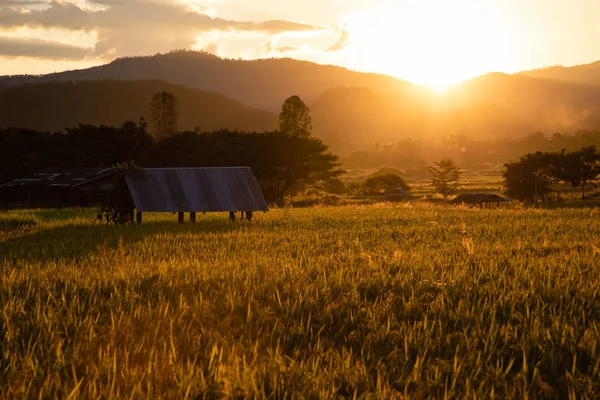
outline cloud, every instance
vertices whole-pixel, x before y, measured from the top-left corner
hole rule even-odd
[[[41,9],[31,9],[24,7],[11,7],[0,3],[0,28],[16,28],[24,26],[30,27],[59,28],[74,30],[88,30],[92,28],[90,14],[73,4],[69,3],[65,3],[51,2],[47,8]],[[39,4],[39,2],[22,2],[23,6],[34,4]],[[8,3],[17,4],[13,1]]]
[[[302,46],[284,45],[278,45],[276,40],[269,40],[261,44],[260,48],[257,50],[260,55],[265,55],[272,56],[278,54],[282,54],[296,52],[302,50]]]
[[[4,57],[13,58],[22,56],[26,57],[59,60],[81,60],[94,49],[79,47],[67,44],[39,39],[32,38],[4,37],[0,36],[0,56]]]
[[[98,39],[93,56],[109,59],[122,56],[151,54],[181,48],[191,48],[195,43],[198,35],[209,32],[228,32],[251,33],[259,35],[277,35],[295,32],[331,32],[330,28],[306,23],[284,20],[248,21],[236,21],[212,16],[198,10],[203,10],[202,6],[189,7],[186,3],[163,0],[88,0],[86,4],[102,8],[94,10],[79,3],[54,0],[49,2],[46,8],[27,8],[14,5],[22,5],[26,2],[12,0],[0,0],[0,28],[11,29],[25,26],[44,29],[57,28],[70,30],[97,31]]]
[[[340,31],[340,36],[338,40],[332,45],[328,48],[325,50],[328,52],[334,52],[339,51],[350,45],[351,43],[349,40],[349,32],[347,29],[343,28]]]

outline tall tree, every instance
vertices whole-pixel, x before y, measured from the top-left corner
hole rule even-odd
[[[397,188],[401,188],[406,190],[410,190],[409,185],[405,182],[403,178],[398,175],[392,173],[388,173],[383,175],[372,176],[366,179],[363,185],[365,190],[365,194],[372,194],[376,195],[384,193],[389,192]]]
[[[169,91],[163,91],[155,94],[152,99],[149,109],[150,120],[153,134],[157,140],[161,140],[174,134],[177,132],[178,124],[178,104],[175,95]]]
[[[585,189],[588,183],[596,179],[600,173],[600,154],[596,151],[596,147],[592,145],[577,151],[560,153],[560,163],[557,172],[557,177],[569,183],[574,187],[581,187],[582,193],[582,200],[585,200]]]
[[[541,152],[527,154],[520,158],[519,162],[512,162],[505,164],[506,171],[503,174],[504,180],[504,184],[507,194],[516,198],[522,201],[525,200],[535,201],[539,199],[545,202],[545,196],[550,190],[550,183],[557,181],[557,170],[559,153]]]
[[[279,131],[292,136],[310,136],[312,132],[312,120],[309,109],[299,96],[292,96],[284,101],[279,118]]]
[[[429,171],[431,175],[431,182],[437,193],[442,194],[444,197],[455,193],[460,177],[460,169],[453,161],[448,159],[449,160],[443,160],[439,162],[434,162],[435,166],[430,166]]]

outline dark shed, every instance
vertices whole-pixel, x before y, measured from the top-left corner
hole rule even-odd
[[[0,185],[0,196],[5,206],[50,207],[73,206],[84,206],[103,203],[112,190],[115,182],[115,168],[50,168]]]
[[[155,168],[143,169],[140,174],[131,174],[126,176],[126,182],[138,215],[138,222],[141,217],[139,213],[148,212],[167,212],[180,213],[180,222],[182,222],[184,212],[190,212],[194,221],[196,212],[246,212],[249,216],[254,211],[269,211],[268,206],[249,167],[224,167],[220,168]]]
[[[485,206],[487,208],[490,203],[496,203],[498,206],[502,203],[509,203],[512,201],[510,199],[500,196],[496,194],[482,193],[471,193],[467,194],[461,194],[451,201],[452,204],[478,205],[483,208]]]

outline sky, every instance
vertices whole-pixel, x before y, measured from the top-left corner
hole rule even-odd
[[[442,88],[489,72],[515,72],[555,65],[575,65],[600,60],[600,5],[597,0],[239,0],[0,0],[0,75],[49,73],[104,64],[119,57],[156,54],[178,49],[204,50],[222,57],[250,59],[276,57],[288,57],[341,66],[360,71],[383,73],[416,83]]]

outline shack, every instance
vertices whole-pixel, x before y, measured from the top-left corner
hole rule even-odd
[[[249,167],[222,167],[220,168],[150,168],[142,169],[137,174],[127,174],[125,178],[128,191],[136,211],[136,219],[138,223],[142,223],[142,215],[147,212],[172,213],[177,213],[180,224],[184,222],[184,213],[190,213],[190,221],[195,222],[197,213],[218,212],[228,212],[231,220],[235,220],[235,212],[242,212],[249,221],[252,217],[252,213],[258,211],[268,212],[269,208]]]
[[[512,201],[510,199],[500,196],[496,194],[484,193],[470,193],[468,194],[461,194],[451,201],[450,203],[455,204],[462,204],[475,206],[478,205],[482,208],[489,208],[490,204],[496,204],[499,209],[501,204],[508,204]]]
[[[4,208],[26,207],[31,208],[59,208],[67,206],[89,206],[103,203],[112,191],[115,181],[115,169],[111,168],[52,168],[43,170],[0,185],[0,201]]]

